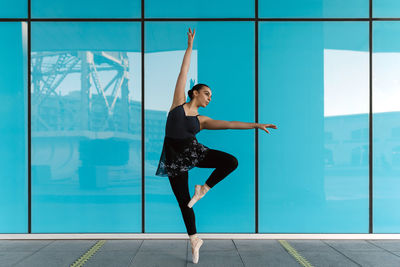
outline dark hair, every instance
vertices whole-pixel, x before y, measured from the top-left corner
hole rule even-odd
[[[195,85],[188,91],[189,98],[192,100],[193,98],[193,91],[196,90],[199,92],[200,89],[204,87],[208,87],[209,89],[209,86],[205,84],[199,83]]]

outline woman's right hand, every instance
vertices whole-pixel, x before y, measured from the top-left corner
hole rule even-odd
[[[190,28],[189,27],[189,32],[187,33],[188,35],[188,47],[192,47],[193,46],[193,42],[195,34],[195,29],[193,29],[193,34],[192,32]]]

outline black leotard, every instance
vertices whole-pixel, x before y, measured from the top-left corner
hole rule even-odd
[[[165,130],[165,135],[163,147],[156,173],[157,176],[175,176],[196,166],[205,156],[209,149],[209,148],[203,145],[198,142],[195,135],[200,131],[200,123],[197,117],[199,115],[191,116],[186,116],[183,106],[184,104],[178,106],[171,110],[168,114]]]
[[[193,116],[186,116],[183,106],[183,104],[176,107],[169,112],[166,123],[165,136],[168,137],[178,139],[182,139],[186,138],[193,137],[200,131],[200,123],[197,117],[200,114]]]

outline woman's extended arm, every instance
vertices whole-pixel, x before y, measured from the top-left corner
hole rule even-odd
[[[188,38],[188,46],[185,52],[184,56],[179,75],[177,81],[174,93],[173,103],[173,107],[174,105],[178,105],[186,101],[185,94],[185,87],[187,78],[187,74],[189,70],[190,64],[190,59],[192,51],[193,44],[193,40],[195,35],[195,31],[194,29],[192,34],[192,32],[190,28],[189,27]]]
[[[238,121],[234,121],[214,120],[206,116],[202,116],[204,117],[202,125],[203,125],[203,129],[210,129],[214,130],[223,129],[249,129],[258,128],[264,130],[268,133],[270,132],[265,128],[272,128],[277,129],[276,125],[271,124],[251,123],[244,122]]]

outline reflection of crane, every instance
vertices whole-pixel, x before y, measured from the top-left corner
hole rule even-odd
[[[127,52],[92,52],[88,51],[72,52],[32,52],[32,59],[32,124],[33,130],[61,130],[70,123],[68,130],[89,130],[102,131],[109,130],[121,132],[128,132],[129,107],[128,92],[128,77],[129,65]],[[80,91],[79,96],[67,95],[61,96],[61,92],[57,93],[57,89],[69,74],[79,73],[81,86],[74,91]],[[99,73],[104,71],[116,73],[104,87],[99,78]],[[71,114],[77,114],[76,118],[70,118]],[[75,108],[73,103],[79,104]],[[116,111],[118,115],[118,120],[115,115]],[[70,110],[66,111],[69,106]]]
[[[41,179],[45,183],[50,180],[65,179],[69,180],[78,178],[81,186],[90,188],[99,184],[99,179],[103,182],[109,178],[109,170],[117,168],[127,169],[131,172],[136,169],[131,165],[141,157],[137,154],[140,149],[140,103],[134,105],[134,101],[129,102],[128,93],[128,80],[129,64],[127,52],[62,51],[64,52],[32,52],[32,88],[31,99],[33,148],[32,153],[32,170],[36,179]],[[104,83],[105,77],[109,81]]]

